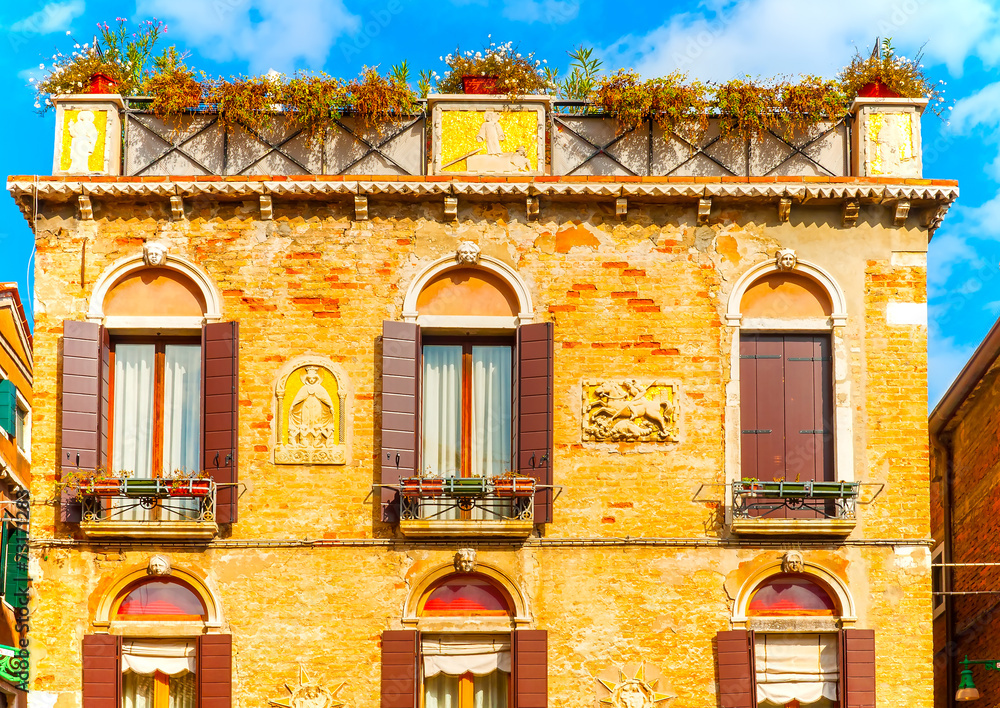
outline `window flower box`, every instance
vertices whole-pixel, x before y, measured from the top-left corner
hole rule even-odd
[[[133,498],[153,497],[161,495],[160,480],[156,479],[129,479],[124,481],[124,488],[125,496]]]
[[[818,482],[814,481],[798,482],[777,481],[767,482],[756,480],[744,480],[734,483],[734,490],[736,494],[748,495],[752,494],[767,498],[800,498],[805,497],[812,498],[839,499],[854,498],[858,496],[859,482]]]
[[[454,496],[465,497],[478,496],[482,496],[486,494],[487,480],[481,477],[457,477],[444,480],[445,484],[445,492]]]
[[[522,497],[529,497],[533,496],[535,489],[535,480],[530,477],[497,477],[492,480],[494,490],[498,497],[505,498]]]
[[[176,480],[170,485],[170,497],[207,497],[211,492],[211,481],[206,479],[192,479],[190,480]]]
[[[491,95],[497,93],[496,85],[498,80],[498,76],[487,76],[467,75],[462,77],[462,84],[464,93],[468,94],[485,95]]]
[[[403,497],[412,499],[441,496],[444,491],[444,480],[439,478],[408,477],[400,479],[400,492]]]
[[[98,479],[90,482],[80,487],[83,494],[94,496],[121,496],[121,480],[117,479]]]

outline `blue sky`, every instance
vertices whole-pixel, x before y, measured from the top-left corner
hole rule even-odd
[[[745,74],[767,76],[810,73],[833,77],[850,60],[857,46],[868,52],[876,36],[889,36],[900,53],[911,57],[923,44],[925,71],[946,84],[946,97],[954,104],[945,122],[928,114],[923,120],[924,176],[960,179],[961,197],[931,242],[929,264],[931,403],[938,399],[1000,313],[1000,0],[713,0],[665,3],[593,0],[440,0],[434,3],[401,0],[58,0],[47,3],[4,3],[0,15],[0,84],[11,101],[5,117],[7,143],[0,156],[3,174],[50,174],[54,117],[34,114],[34,94],[27,82],[56,50],[71,51],[69,32],[80,42],[92,40],[97,24],[122,15],[134,22],[156,17],[170,26],[163,42],[190,52],[190,63],[212,75],[312,69],[349,79],[365,65],[387,68],[405,58],[414,74],[420,69],[444,70],[440,57],[456,47],[479,48],[489,41],[512,41],[566,73],[568,50],[580,45],[593,46],[608,70],[630,65],[649,77],[679,69],[704,80],[723,80]],[[29,229],[10,197],[0,197],[0,279],[27,287],[32,241]]]

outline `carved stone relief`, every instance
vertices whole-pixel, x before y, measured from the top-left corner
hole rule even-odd
[[[454,557],[454,566],[457,572],[470,573],[475,571],[477,564],[477,554],[475,549],[471,548],[459,548]]]
[[[295,358],[283,367],[275,383],[275,413],[273,418],[274,464],[319,464],[342,465],[347,463],[347,445],[348,397],[346,377],[333,362],[321,357],[306,356]]]
[[[161,555],[154,555],[149,560],[147,570],[147,574],[155,576],[167,576],[171,575],[172,569],[171,562],[168,557]]]
[[[627,665],[622,668],[612,667],[604,671],[596,677],[598,706],[609,706],[613,708],[659,708],[677,695],[666,684],[665,680],[659,670],[650,664],[644,663]]]
[[[797,551],[787,551],[782,558],[782,570],[786,573],[801,573],[804,569],[804,560],[802,554]]]
[[[590,381],[583,383],[583,440],[599,442],[653,442],[678,441],[677,385],[659,381],[641,382],[635,379]]]
[[[291,695],[268,700],[270,705],[276,708],[339,708],[345,704],[341,701],[337,701],[336,696],[347,683],[342,683],[336,688],[332,690],[310,679],[300,664],[299,668],[298,685],[294,687],[285,682],[285,687]]]

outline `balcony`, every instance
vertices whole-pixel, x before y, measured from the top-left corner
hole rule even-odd
[[[803,482],[743,480],[733,483],[732,532],[741,535],[814,535],[847,536],[855,529],[857,508],[861,486],[861,482]]]
[[[79,490],[83,514],[80,528],[89,538],[120,537],[170,539],[212,539],[218,534],[218,526],[215,520],[216,484],[212,479],[98,479],[81,484]]]
[[[533,512],[536,481],[530,477],[458,478],[436,478],[414,477],[401,479],[398,489],[400,497],[400,530],[406,537],[458,537],[475,536],[524,538],[530,534],[534,526]]]

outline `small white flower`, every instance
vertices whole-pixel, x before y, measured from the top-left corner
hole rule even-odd
[[[71,34],[70,30],[67,30],[66,33],[67,36],[70,36]]]
[[[44,70],[45,66],[43,63],[38,65],[40,70]]]

